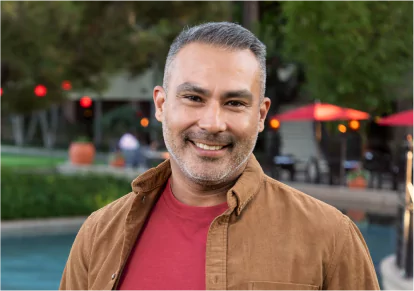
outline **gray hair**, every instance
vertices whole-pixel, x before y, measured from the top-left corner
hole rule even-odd
[[[260,76],[261,80],[261,98],[263,98],[265,93],[266,79],[266,46],[251,32],[245,28],[237,24],[228,22],[210,22],[189,28],[184,29],[176,38],[171,45],[167,58],[164,73],[163,86],[166,91],[168,90],[168,81],[169,81],[171,65],[179,51],[186,45],[191,43],[200,42],[198,43],[208,44],[222,48],[227,48],[231,50],[240,50],[249,49],[255,56],[259,64],[261,72]]]

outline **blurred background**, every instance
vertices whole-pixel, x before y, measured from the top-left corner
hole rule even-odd
[[[267,95],[272,101],[265,132],[261,134],[254,152],[267,174],[336,207],[356,222],[367,242],[383,289],[412,289],[412,179],[413,69],[413,2],[352,2],[250,1],[206,2],[174,1],[169,2],[77,1],[55,2],[1,1],[1,220],[2,224],[1,289],[57,289],[70,248],[77,231],[87,215],[130,191],[130,183],[138,174],[168,158],[162,136],[161,124],[154,119],[153,86],[162,84],[164,64],[170,43],[184,27],[208,21],[230,21],[239,23],[253,32],[267,45]]]

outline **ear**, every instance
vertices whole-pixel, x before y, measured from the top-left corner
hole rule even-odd
[[[160,86],[156,86],[153,91],[153,98],[155,106],[156,112],[155,111],[155,116],[158,121],[163,122],[163,114],[164,110],[163,106],[165,102],[166,98],[166,94],[164,89]]]
[[[259,128],[259,132],[262,132],[264,129],[265,125],[265,121],[269,110],[271,105],[271,100],[267,97],[265,97],[261,103],[260,106],[259,113],[260,111]]]

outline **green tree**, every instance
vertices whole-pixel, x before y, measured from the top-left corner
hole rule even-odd
[[[20,143],[23,143],[22,119],[24,115],[34,112],[41,114],[45,131],[48,131],[45,110],[57,105],[66,98],[60,84],[64,80],[70,80],[73,90],[91,90],[99,93],[106,89],[110,77],[116,72],[127,71],[134,75],[140,74],[149,67],[162,68],[170,43],[184,26],[206,21],[227,20],[231,14],[229,2],[189,2],[175,1],[171,2],[97,1],[36,2],[28,1],[16,2],[10,1],[1,1],[2,47],[1,53],[2,63],[2,112],[13,113],[14,124],[19,128]],[[44,84],[48,90],[47,96],[43,98],[35,98],[33,91],[36,84]]]
[[[2,33],[1,37],[2,47],[1,53],[2,67],[7,67],[7,77],[2,76],[2,87],[4,91],[2,98],[2,108],[4,112],[26,113],[44,107],[61,99],[63,95],[60,89],[60,82],[64,80],[66,67],[70,65],[71,57],[62,50],[61,35],[67,28],[74,32],[79,28],[73,25],[79,19],[79,15],[71,2],[49,2],[40,6],[37,2],[1,2],[1,15]],[[47,98],[34,98],[34,87],[38,84],[43,84],[48,88]]]
[[[406,96],[396,96],[396,89],[402,86],[412,86],[411,79],[409,84],[404,83],[412,71],[413,57],[413,1],[399,2],[390,1],[348,2],[295,2],[283,2],[282,7],[283,15],[286,21],[284,28],[284,52],[286,56],[303,64],[306,70],[307,88],[311,98],[346,106],[354,107],[363,110],[380,112],[389,109],[392,101],[398,98],[412,98],[412,91]]]
[[[1,81],[4,92],[3,105],[8,111],[25,113],[57,101],[64,97],[60,89],[61,82],[66,79],[71,81],[74,89],[104,90],[111,75],[119,70],[126,70],[134,74],[139,74],[155,63],[162,67],[170,43],[184,26],[210,20],[227,20],[230,14],[230,7],[227,3],[213,2],[149,2],[95,1],[40,2],[24,1],[20,2],[4,1],[0,4],[2,8],[2,53],[2,63],[9,68],[9,79]],[[42,82],[49,90],[48,98],[39,99],[33,98],[33,87]]]

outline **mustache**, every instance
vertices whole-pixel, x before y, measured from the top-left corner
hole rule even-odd
[[[232,144],[234,143],[234,139],[231,135],[222,133],[216,134],[211,134],[204,132],[184,132],[182,135],[184,140],[186,141],[191,140],[196,140],[208,142],[212,143],[227,144]]]

